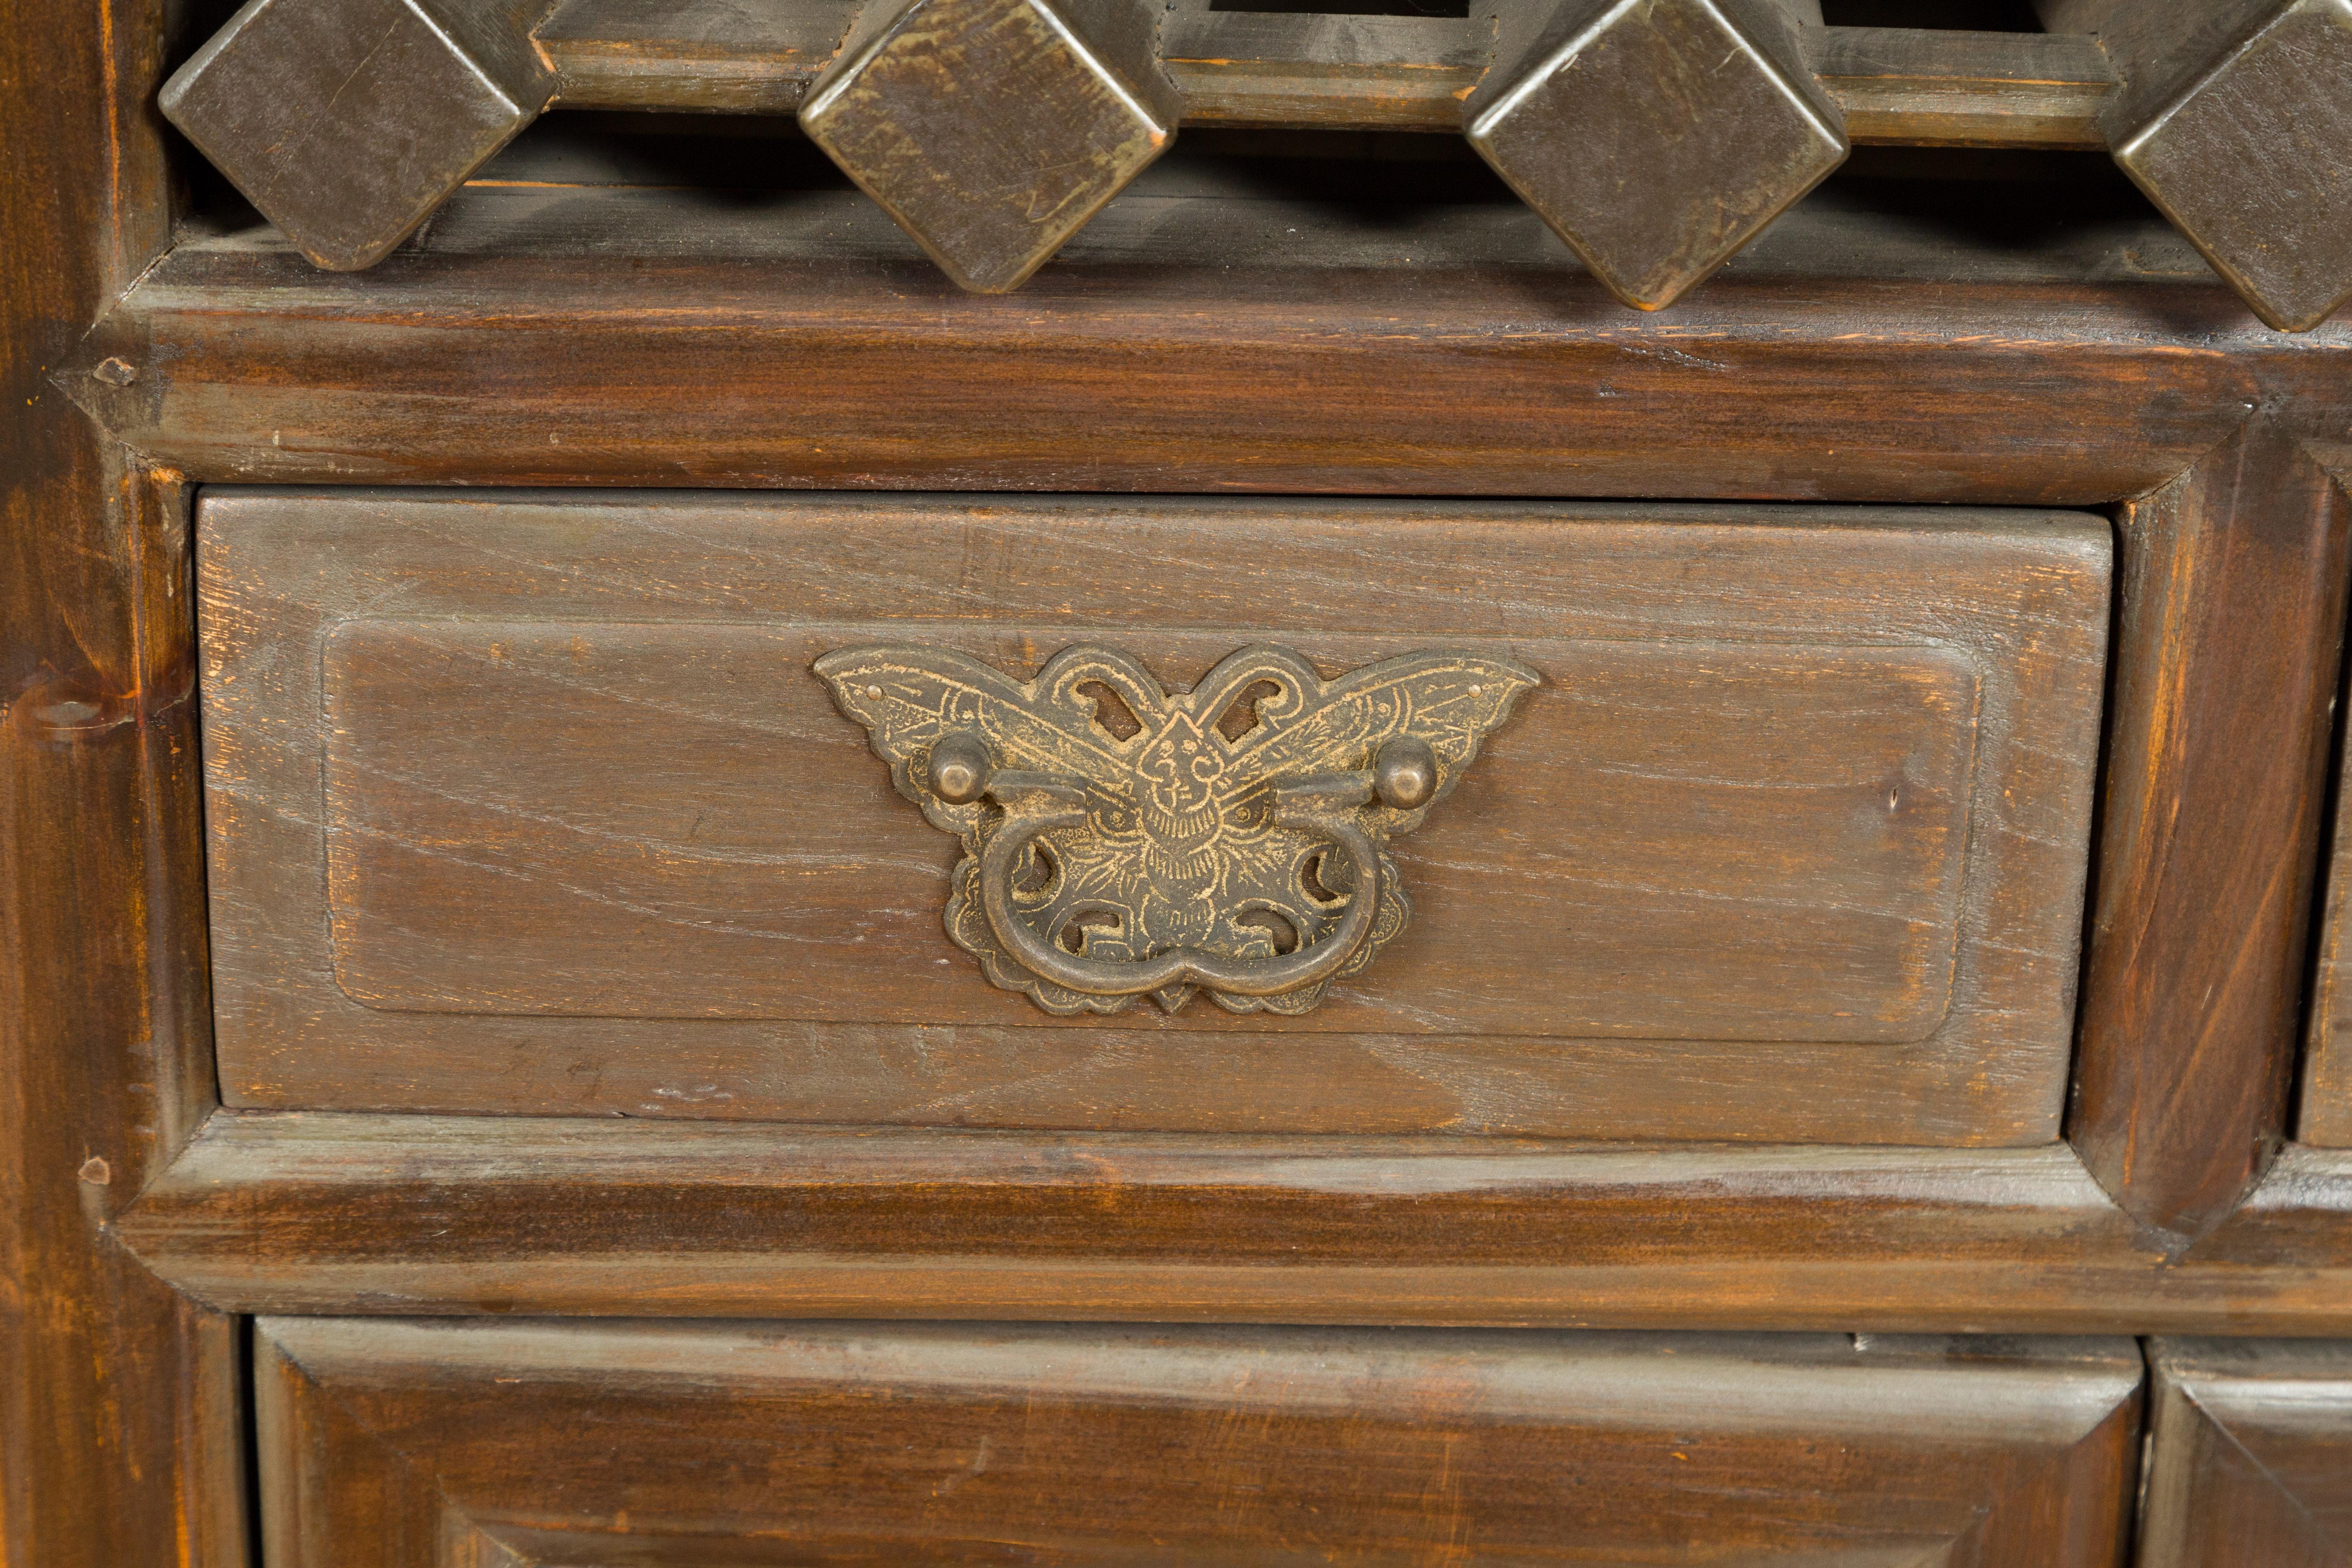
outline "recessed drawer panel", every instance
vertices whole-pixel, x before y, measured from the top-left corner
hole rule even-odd
[[[1849,1337],[939,1326],[551,1324],[263,1319],[257,1372],[265,1552],[275,1568],[418,1568],[446,1563],[718,1565],[877,1563],[1749,1564],[2108,1568],[2119,1556],[2137,1440],[2140,1361],[2131,1341],[1984,1342]]]
[[[2065,1072],[2106,618],[2106,527],[2074,514],[1648,507],[212,492],[201,516],[206,742],[223,1093],[235,1105],[581,1112],[1196,1131],[1457,1131],[1650,1138],[2034,1143],[2053,1137]],[[1083,815],[989,872],[985,846],[1059,786]],[[1197,950],[1216,961],[1132,994],[1087,993],[1053,965],[1118,976]],[[980,746],[986,791],[967,806],[940,795],[930,769],[951,732]],[[1421,742],[1435,767],[1434,801],[1392,800],[1393,758]],[[1326,955],[1329,973],[1283,991],[1248,987]],[[1330,814],[1369,831],[1360,865]]]

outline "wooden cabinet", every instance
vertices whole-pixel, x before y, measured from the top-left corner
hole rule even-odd
[[[1963,1564],[1990,1568],[2104,1568],[2120,1560],[2137,1457],[2141,1359],[2129,1341],[1988,1342],[1868,1337],[1460,1333],[1360,1330],[485,1322],[265,1319],[256,1327],[264,1547],[272,1568],[425,1568],[425,1564],[1158,1563]]]
[[[2352,850],[2316,919],[2352,584],[2352,332],[2322,321],[2347,293],[2352,35],[2316,0],[1554,3],[1323,14],[1174,0],[264,0],[0,5],[0,1562],[47,1568],[633,1568],[871,1562],[2011,1565],[2327,1561],[2338,1523],[2352,1315]]]
[[[2342,1562],[2352,1546],[2352,1344],[2284,1341],[2157,1339],[2148,1343],[2152,1382],[2151,1436],[2139,1553],[2141,1568],[2209,1568],[2259,1563],[2270,1568],[2315,1568]]]
[[[1248,1132],[1423,1132],[1927,1145],[2052,1142],[2066,1079],[2108,608],[2109,527],[2078,513],[1262,501],[477,497],[226,491],[203,502],[199,550],[218,1050],[231,1106]],[[1465,663],[1362,700],[1425,710],[1446,753],[1443,800],[1391,842],[1400,931],[1294,1014],[1134,996],[1051,1013],[998,964],[940,804],[869,752],[865,688],[832,691],[817,668],[830,651],[881,644],[960,653],[961,674],[887,676],[924,745],[943,706],[980,712],[1073,647],[1139,662],[1125,701],[1090,679],[1055,743],[1105,807],[1053,852],[1087,877],[1113,934],[1150,899],[1210,911],[1282,890],[1242,880],[1264,769],[1300,775],[1368,765],[1370,740],[1321,743],[1281,681],[1230,678],[1267,708],[1192,717],[1156,706],[1242,648],[1293,648],[1327,679],[1425,649]],[[1215,784],[1208,835],[1118,855],[1137,819],[1180,810],[1151,746]],[[1348,872],[1313,831],[1296,835],[1294,882]]]

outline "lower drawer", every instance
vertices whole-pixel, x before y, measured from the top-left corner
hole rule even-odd
[[[2136,1452],[2142,1363],[2132,1342],[944,1325],[702,1325],[263,1319],[257,1361],[265,1542],[269,1568],[546,1564],[1471,1563],[2107,1565],[2118,1561]]]
[[[2149,1468],[2138,1561],[2147,1568],[2227,1568],[2239,1563],[2269,1568],[2321,1568],[2352,1560],[2352,1342],[2200,1339],[2152,1340],[2153,1402]]]

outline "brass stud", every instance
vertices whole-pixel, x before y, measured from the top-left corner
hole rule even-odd
[[[1433,749],[1424,740],[1402,735],[1385,742],[1375,754],[1372,772],[1375,791],[1381,802],[1392,809],[1410,810],[1427,805],[1433,798],[1438,781],[1438,763]]]
[[[960,733],[945,736],[932,745],[927,767],[927,782],[931,791],[946,804],[961,805],[978,801],[988,788],[993,763],[987,747],[973,735]]]

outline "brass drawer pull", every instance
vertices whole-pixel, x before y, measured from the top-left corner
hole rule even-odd
[[[900,792],[965,846],[945,913],[950,937],[980,959],[989,980],[1055,1014],[1116,1013],[1146,994],[1172,1014],[1201,989],[1231,1012],[1304,1013],[1317,1005],[1331,979],[1359,972],[1405,927],[1411,908],[1385,841],[1419,826],[1538,676],[1510,661],[1432,650],[1381,660],[1328,682],[1294,651],[1263,645],[1229,655],[1192,691],[1170,692],[1135,658],[1103,647],[1070,647],[1025,684],[960,652],[919,647],[845,648],[815,661],[843,712],[864,726]]]

